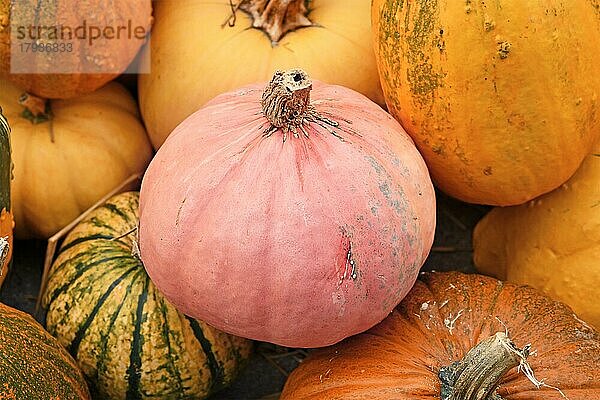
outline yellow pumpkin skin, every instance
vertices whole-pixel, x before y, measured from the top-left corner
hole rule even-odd
[[[435,183],[445,192],[466,202],[494,205],[512,205],[521,204],[558,187],[573,174],[600,134],[600,114],[597,110],[600,99],[600,3],[596,0],[572,0],[560,2],[552,0],[439,1],[421,0],[374,0],[372,10],[375,52],[386,102],[390,111],[403,125],[416,142],[427,163]]]
[[[95,92],[74,99],[49,101],[52,116],[49,121],[35,124],[23,116],[24,107],[18,103],[22,90],[6,80],[0,79],[0,105],[11,124],[11,140],[14,169],[11,197],[12,210],[16,223],[15,236],[21,238],[48,238],[69,223],[132,174],[143,171],[151,159],[152,149],[140,119],[134,99],[121,85],[112,82]]]
[[[371,42],[370,0],[314,0],[309,3],[309,19],[318,26],[306,27],[287,33],[275,46],[261,29],[253,29],[251,16],[241,11],[236,12],[235,27],[221,26],[231,13],[230,0],[163,0],[155,4],[154,14],[155,18],[150,45],[143,51],[150,51],[150,74],[141,74],[139,80],[139,96],[141,112],[153,145],[158,148],[175,127],[188,116],[217,95],[247,84],[269,80],[276,69],[303,68],[314,79],[345,86],[360,92],[379,104],[384,104]]]
[[[598,291],[600,284],[600,141],[584,161],[574,176],[558,189],[524,205],[505,208],[495,208],[479,222],[474,231],[474,261],[479,272],[513,282],[532,286],[567,304],[587,322],[600,329],[600,305]]]

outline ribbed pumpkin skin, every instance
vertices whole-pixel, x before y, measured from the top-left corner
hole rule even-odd
[[[0,303],[0,399],[15,400],[53,399],[68,400],[89,400],[90,396],[85,380],[75,362],[64,348],[29,315]]]
[[[187,317],[180,313],[158,292],[146,273],[140,260],[131,254],[134,234],[113,240],[137,226],[138,192],[128,192],[114,197],[91,214],[68,235],[52,268],[43,301],[47,311],[46,327],[75,358],[101,399],[202,399],[231,382],[250,354],[252,345],[250,341],[225,334],[201,322]]]
[[[559,188],[524,205],[504,208],[495,208],[480,221],[475,228],[473,236],[474,261],[478,270],[482,273],[512,282],[529,285],[570,306],[584,319],[600,330],[600,141],[584,161],[574,176]]]
[[[53,120],[34,124],[22,116],[24,107],[17,103],[23,90],[0,78],[0,104],[11,124],[14,171],[14,179],[12,185],[12,202],[16,225],[15,236],[22,238],[48,238],[73,220],[133,173],[143,172],[152,157],[152,149],[141,121],[134,98],[118,83],[111,83],[93,93],[70,100],[57,100],[49,102]]]
[[[283,390],[281,400],[375,399],[382,400],[440,400],[439,369],[463,358],[467,351],[486,338],[507,329],[510,337],[520,348],[530,343],[537,353],[527,358],[536,376],[548,385],[559,387],[570,400],[600,400],[600,334],[577,318],[566,305],[551,300],[530,287],[505,283],[479,275],[452,273],[423,273],[410,293],[388,318],[371,330],[334,346],[314,352],[291,374]],[[524,375],[514,368],[501,379],[497,393],[505,400],[565,400],[555,389],[544,387],[538,390]]]
[[[277,45],[273,46],[269,37],[261,30],[252,28],[252,18],[238,10],[234,27],[221,26],[231,13],[230,0],[163,0],[155,3],[155,21],[150,45],[142,51],[150,52],[150,73],[139,76],[140,108],[153,145],[158,149],[177,125],[217,95],[245,85],[268,80],[276,69],[302,68],[314,78],[326,82],[345,86],[355,90],[383,105],[383,100],[371,40],[369,0],[312,0],[308,2],[309,18],[316,25],[291,32],[284,36]]]
[[[266,138],[263,133],[270,123],[261,113],[260,99],[265,85],[252,85],[219,96],[180,124],[158,152],[145,174],[140,195],[140,250],[146,269],[156,285],[180,310],[231,334],[293,347],[314,347],[328,345],[369,328],[383,319],[411,288],[431,247],[435,226],[435,194],[424,163],[413,143],[395,120],[367,98],[347,88],[314,82],[311,98],[318,112],[340,123],[338,134],[344,137],[344,142],[313,122],[307,125],[308,137],[289,137],[284,143],[281,130]]]
[[[600,134],[600,114],[597,110],[600,93],[600,10],[597,0],[556,1],[552,0],[439,1],[421,0],[373,0],[372,13],[375,50],[384,93],[389,110],[402,124],[415,141],[427,163],[435,184],[445,192],[464,201],[502,206],[520,204],[556,188],[573,174]]]
[[[11,260],[13,243],[13,229],[14,225],[10,205],[11,171],[12,170],[11,159],[10,134],[10,128],[6,119],[2,113],[0,106],[0,237],[4,238],[8,238],[9,248],[7,257],[4,262],[0,266],[0,288],[8,273],[8,266]]]
[[[11,80],[29,92],[45,98],[71,98],[94,91],[116,77],[119,73],[92,73],[106,71],[108,67],[112,71],[125,71],[143,44],[145,40],[96,39],[91,46],[87,40],[76,39],[68,42],[73,44],[73,52],[49,53],[49,65],[61,62],[62,68],[80,71],[82,73],[56,74],[9,74],[11,63],[9,15],[11,0],[0,0],[0,75],[4,74]],[[19,6],[20,11],[31,12],[23,16],[19,24],[38,26],[62,26],[74,29],[82,25],[85,19],[87,25],[101,28],[125,26],[130,22],[133,28],[140,26],[145,28],[146,33],[150,31],[152,19],[152,5],[150,0],[142,0],[118,2],[110,0],[97,0],[75,3],[69,0],[57,0],[50,2],[37,0],[31,2],[29,7]],[[45,71],[47,67],[39,65],[40,71]],[[29,64],[28,68],[33,70],[35,66]],[[7,21],[7,26],[2,25],[1,21]]]

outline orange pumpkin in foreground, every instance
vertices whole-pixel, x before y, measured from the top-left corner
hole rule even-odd
[[[406,400],[425,399],[496,400],[532,400],[543,399],[600,400],[600,334],[582,321],[566,305],[551,300],[530,287],[504,283],[489,277],[451,273],[423,273],[411,292],[386,320],[371,330],[332,347],[326,348],[312,354],[290,375],[280,400],[303,399],[385,399]],[[538,389],[524,374],[532,372],[539,385]],[[477,345],[476,350],[467,353]]]

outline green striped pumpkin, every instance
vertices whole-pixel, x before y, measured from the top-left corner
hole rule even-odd
[[[230,383],[250,355],[252,345],[250,341],[223,333],[202,322],[184,316],[165,300],[150,280],[140,260],[132,252],[135,234],[125,234],[133,231],[138,222],[138,192],[130,192],[115,196],[93,212],[67,236],[51,269],[43,303],[47,311],[46,327],[73,355],[91,384],[92,391],[103,399],[203,399]]]
[[[0,106],[0,209],[5,208],[10,210],[10,189],[11,167],[10,129],[7,119],[2,113],[2,109]]]
[[[6,119],[2,113],[2,109],[0,107],[0,288],[8,272],[8,268],[12,253],[12,238],[13,220],[10,206],[11,194],[10,189],[12,166],[10,140],[10,128]]]
[[[84,400],[90,399],[90,395],[84,378],[76,363],[64,348],[33,319],[30,315],[0,303],[0,399],[9,400],[35,400],[39,399]]]

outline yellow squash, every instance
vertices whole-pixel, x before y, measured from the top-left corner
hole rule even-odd
[[[558,189],[524,205],[505,208],[495,208],[479,222],[474,231],[474,261],[479,271],[501,279],[532,286],[571,306],[580,317],[600,330],[600,143],[599,141],[574,176]]]
[[[241,1],[219,0],[164,0],[155,3],[155,21],[150,45],[144,50],[150,53],[150,74],[141,74],[139,82],[141,111],[153,145],[158,148],[174,128],[188,116],[217,95],[247,84],[269,80],[276,69],[302,68],[315,79],[345,86],[360,92],[383,105],[382,96],[371,41],[370,0],[244,0],[234,14],[232,10]]]
[[[391,112],[403,125],[416,142],[427,163],[435,183],[445,192],[464,201],[494,205],[510,205],[521,204],[558,187],[573,174],[600,134],[600,2],[596,0],[463,0],[449,1],[427,0],[374,0],[372,10],[375,50],[386,102]]]
[[[152,149],[140,119],[134,99],[123,87],[116,83],[111,83],[97,91],[75,99],[50,101],[45,104],[30,96],[25,102],[30,109],[19,103],[23,90],[0,78],[0,106],[10,122],[12,131],[11,138],[14,168],[14,178],[12,186],[12,211],[15,217],[17,237],[26,238],[32,237],[47,238],[69,223],[133,173],[142,172],[150,161]]]

